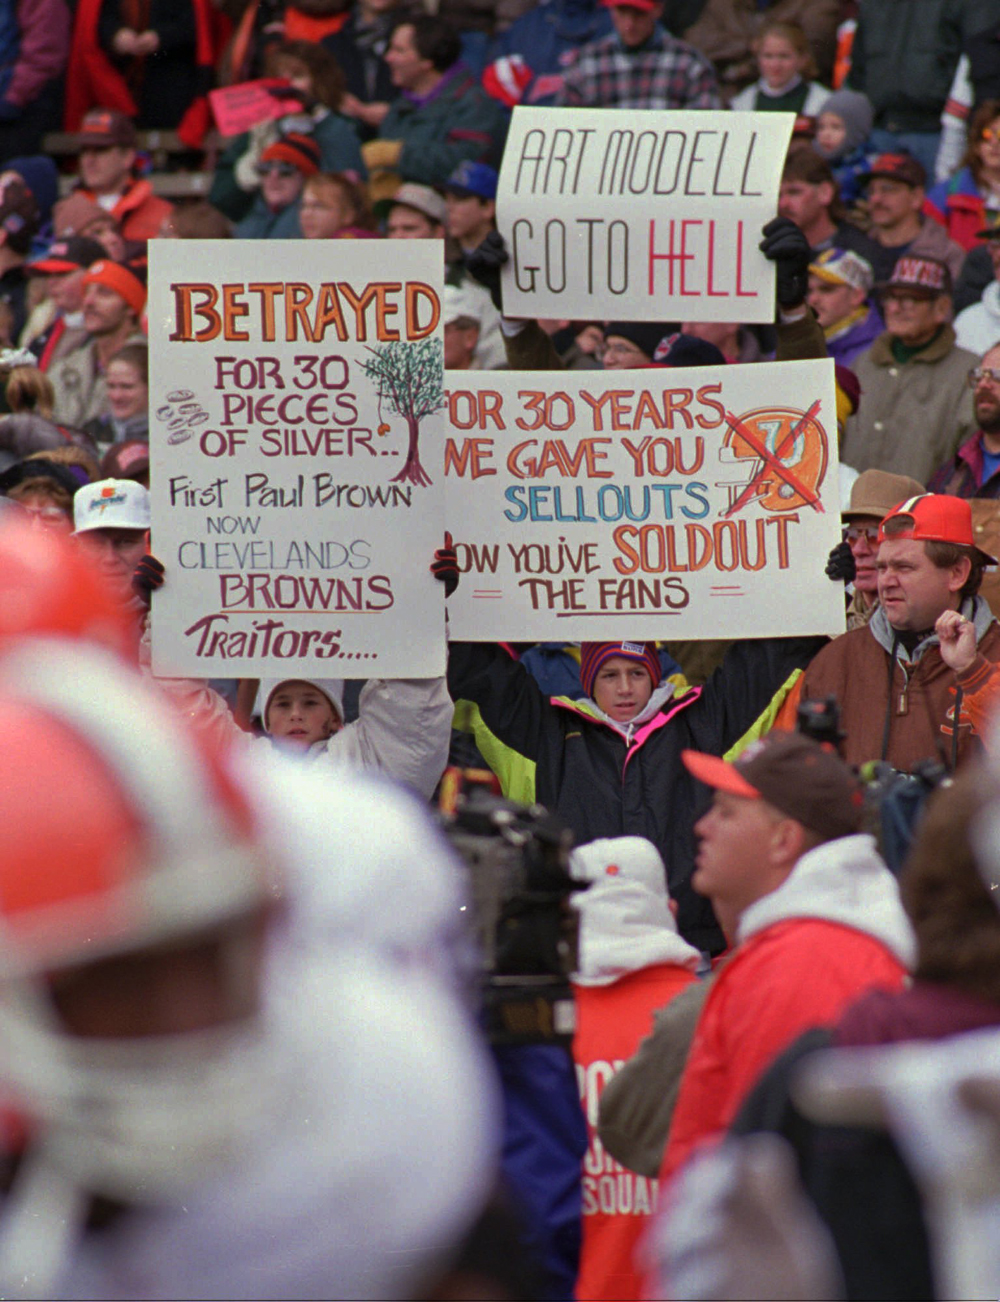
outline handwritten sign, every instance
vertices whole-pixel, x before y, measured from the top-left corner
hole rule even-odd
[[[263,122],[275,119],[289,113],[302,113],[303,107],[301,99],[295,96],[290,83],[281,79],[267,78],[238,84],[210,91],[208,98],[220,134],[225,137],[238,135]],[[292,93],[286,97],[273,93],[285,88]]]
[[[434,242],[398,242],[387,275],[385,252],[357,242],[299,241],[155,241],[150,249],[151,443],[153,546],[168,576],[153,605],[152,642],[154,673],[228,677],[321,670],[326,676],[432,676],[443,672],[445,657],[442,588],[427,571],[441,536],[443,419],[440,250]]]
[[[826,556],[840,538],[836,424],[832,362],[826,360],[692,369],[598,372],[447,373],[450,432],[444,454],[447,516],[463,576],[449,604],[450,636],[466,640],[687,639],[843,632],[843,593],[824,574]]]
[[[511,255],[501,277],[506,316],[620,320],[771,322],[774,314],[774,271],[758,249],[761,227],[776,215],[780,176],[794,121],[794,114],[612,110],[575,110],[517,107],[508,134],[499,181],[497,222]]]

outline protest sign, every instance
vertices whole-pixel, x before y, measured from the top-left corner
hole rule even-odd
[[[440,323],[441,261],[437,242],[398,242],[387,276],[385,251],[374,241],[154,241],[150,250],[152,546],[166,567],[166,583],[153,601],[152,642],[154,672],[211,676],[295,675],[296,670],[336,676],[435,676],[445,669],[442,588],[427,571],[441,538],[442,346]]]
[[[445,443],[445,506],[463,577],[449,604],[449,636],[472,641],[517,640],[692,639],[843,632],[844,592],[823,573],[827,555],[840,538],[837,438],[832,361],[826,360],[679,370],[493,373],[449,372],[446,378],[451,429]]]
[[[223,137],[238,135],[263,122],[278,118],[286,114],[303,112],[302,100],[296,94],[290,83],[282,79],[268,78],[243,83],[210,91],[208,97],[218,130]]]
[[[511,255],[502,275],[503,310],[507,316],[601,320],[722,321],[770,322],[774,314],[774,270],[758,249],[761,227],[776,215],[780,177],[795,117],[792,113],[668,112],[649,110],[517,108],[513,113],[498,183],[497,222]]]

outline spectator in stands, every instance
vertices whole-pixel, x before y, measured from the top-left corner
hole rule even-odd
[[[730,103],[731,109],[746,111],[783,111],[796,113],[795,134],[810,137],[814,134],[816,119],[822,105],[829,96],[829,88],[815,80],[817,73],[816,64],[803,29],[798,23],[776,19],[767,19],[752,44],[759,72],[758,80],[735,96]]]
[[[362,181],[366,176],[355,122],[341,112],[345,77],[332,56],[321,46],[305,41],[284,41],[269,52],[267,68],[269,75],[289,84],[280,94],[299,99],[300,108],[281,117],[260,123],[228,143],[218,163],[209,196],[210,202],[235,221],[245,217],[262,182],[258,167],[266,148],[284,135],[295,133],[312,137],[319,150],[319,167],[323,172],[347,172]]]
[[[820,107],[813,146],[817,153],[830,164],[840,192],[841,201],[850,209],[858,200],[862,194],[861,180],[869,172],[871,156],[877,152],[868,144],[873,122],[873,110],[865,94],[844,87],[830,95]]]
[[[207,201],[200,200],[175,207],[169,216],[165,219],[160,231],[160,237],[165,238],[196,239],[216,239],[231,238],[233,234],[233,224],[227,217]]]
[[[613,32],[609,7],[597,0],[543,0],[523,14],[504,32],[497,36],[489,52],[490,62],[483,76],[483,86],[501,103],[511,108],[518,104],[548,106],[554,103],[562,88],[566,71],[572,65],[578,50]],[[672,21],[670,30],[678,35]]]
[[[301,236],[298,215],[300,200],[306,178],[318,173],[320,152],[317,144],[310,136],[293,132],[281,137],[265,149],[257,166],[261,179],[261,188],[249,212],[236,226],[235,233],[238,238],[296,238]]]
[[[339,109],[357,121],[359,137],[364,141],[373,137],[389,109],[389,103],[394,93],[391,72],[385,58],[392,30],[404,5],[404,0],[358,0],[348,11],[346,21],[337,31],[324,37],[321,44],[333,57],[345,77],[345,91]]]
[[[669,35],[661,23],[664,7],[662,0],[606,0],[612,10],[614,33],[582,47],[566,75],[556,103],[568,106],[654,109],[719,108],[718,88],[711,64],[698,51]]]
[[[983,290],[979,301],[969,305],[959,312],[954,323],[957,338],[960,346],[980,354],[1000,338],[1000,285],[997,278],[1000,274],[1000,213],[995,219],[977,232],[978,238],[985,241],[993,277]]]
[[[402,20],[394,28],[386,57],[397,94],[379,128],[379,138],[368,142],[362,152],[372,177],[370,193],[374,201],[391,194],[402,180],[441,186],[462,159],[482,161],[499,157],[507,130],[507,116],[501,106],[481,89],[460,60],[460,37],[446,24],[429,14]]]
[[[737,920],[734,950],[716,977],[699,1018],[671,1124],[662,1173],[669,1178],[681,1168],[699,1144],[720,1139],[764,1068],[803,1031],[830,1022],[866,990],[900,990],[914,956],[912,933],[901,906],[895,880],[862,829],[863,796],[857,778],[837,755],[798,733],[772,733],[747,747],[734,763],[687,749],[681,756],[690,774],[714,790],[713,802],[694,827],[699,843],[692,885]]]
[[[92,264],[84,278],[83,320],[88,333],[84,342],[56,362],[48,373],[55,392],[54,414],[58,420],[78,428],[107,411],[106,368],[112,357],[126,344],[146,342],[138,323],[145,308],[146,292],[141,270],[134,266],[104,260]]]
[[[363,188],[344,174],[320,174],[307,178],[300,203],[299,222],[303,237],[308,239],[325,238],[377,238],[379,234]]]
[[[67,239],[74,236],[85,236],[101,245],[106,256],[116,261],[126,260],[126,247],[117,219],[91,198],[86,197],[81,191],[77,190],[55,204],[52,213],[54,233],[57,239]],[[145,254],[145,243],[132,241],[133,255]],[[164,219],[172,212],[172,207]]]
[[[837,184],[829,164],[811,148],[797,147],[790,151],[784,165],[779,193],[778,211],[780,216],[789,218],[803,231],[815,257],[830,248],[849,249],[868,261],[873,268],[877,279],[888,279],[895,257],[885,254],[873,240],[846,219]]]
[[[33,197],[19,176],[11,172],[0,173],[0,305],[3,309],[0,319],[0,345],[11,346],[18,338],[27,320],[26,298],[28,279],[25,266],[33,238],[37,231],[37,206]]]
[[[780,712],[777,725],[792,728],[798,701],[837,697],[842,730],[846,733],[842,754],[853,766],[880,759],[906,773],[923,760],[939,761],[952,771],[979,751],[967,719],[960,715],[957,728],[952,675],[940,652],[933,626],[946,610],[956,610],[974,624],[979,650],[991,661],[1000,660],[1000,629],[987,603],[978,594],[985,566],[995,561],[976,545],[970,503],[954,496],[926,494],[900,502],[883,520],[878,537],[878,607],[867,624],[839,636],[819,652],[790,692]]]
[[[481,316],[484,294],[480,286],[470,283],[461,287],[450,284],[445,284],[442,305],[442,320],[444,332],[444,365],[446,370],[484,370],[483,364],[477,353],[482,321]]]
[[[897,258],[903,255],[933,258],[947,264],[953,282],[960,272],[965,254],[963,248],[951,239],[940,223],[924,216],[926,174],[920,162],[908,154],[881,154],[872,160],[869,172],[864,182],[868,213],[871,223],[870,234],[890,258]]]
[[[794,22],[802,28],[823,80],[828,82],[833,67],[837,28],[842,7],[838,0],[757,0],[753,5],[741,0],[709,0],[701,6],[700,14],[683,33],[683,38],[711,60],[716,70],[724,101],[728,103],[736,93],[753,81],[759,74],[752,51],[753,43],[763,24],[771,21]]]
[[[125,114],[113,109],[94,109],[85,115],[78,138],[80,182],[75,192],[90,200],[115,218],[126,240],[145,241],[156,236],[164,219],[171,209],[171,204],[155,195],[150,182],[135,176],[137,136],[135,126]],[[86,233],[81,229],[74,233]]]
[[[941,115],[960,54],[960,34],[943,21],[951,0],[921,0],[917,3],[887,4],[880,0],[859,0],[858,23],[854,38],[848,86],[865,93],[873,106],[876,120],[871,142],[877,150],[895,153],[906,151],[918,159],[926,174],[933,171],[938,146]]]
[[[149,447],[146,439],[130,439],[123,442],[113,444],[105,453],[101,460],[99,474],[94,478],[133,479],[149,490]]]
[[[840,365],[850,367],[857,356],[868,349],[884,328],[881,315],[870,297],[874,283],[872,268],[866,260],[851,251],[833,248],[825,250],[810,266],[808,301],[824,331],[828,353]]]
[[[973,429],[972,401],[967,379],[969,370],[977,363],[977,356],[957,346],[954,329],[949,325],[951,280],[947,267],[939,261],[907,255],[898,260],[891,279],[879,289],[886,328],[869,350],[856,359],[853,367],[865,396],[859,412],[847,421],[841,459],[859,471],[873,467],[909,475],[924,484],[943,460],[951,456]]]
[[[935,493],[946,493],[965,498],[1000,498],[1000,341],[984,353],[980,362],[969,372],[969,383],[973,390],[975,433],[960,446],[954,456],[939,467],[928,483],[928,490]]]
[[[991,99],[981,104],[972,117],[966,149],[959,169],[955,175],[934,185],[927,193],[924,212],[942,225],[949,236],[965,250],[972,249],[981,238],[980,231],[987,222],[988,214],[994,215],[1000,212],[1000,99]]]
[[[18,155],[31,155],[39,152],[43,135],[58,128],[63,76],[67,61],[71,20],[65,0],[35,0],[31,3],[9,3],[4,6],[4,20],[0,43],[0,159],[8,160]]]
[[[844,540],[850,552],[849,573],[840,573],[836,576],[854,584],[847,608],[847,629],[866,625],[877,607],[877,569],[878,533],[882,520],[901,501],[921,494],[922,486],[910,477],[895,475],[873,468],[860,474],[852,485],[848,507],[840,512],[844,527]],[[828,566],[827,572],[832,579],[835,575]]]
[[[84,430],[98,446],[138,439],[148,440],[148,347],[141,343],[127,344],[112,355],[106,366],[105,379],[107,394],[107,411],[85,425]]]
[[[50,380],[35,367],[19,366],[12,369],[7,379],[4,395],[11,414],[0,419],[0,467],[4,468],[18,460],[25,459],[39,452],[49,457],[55,457],[60,450],[72,446],[80,448],[89,455],[96,454],[96,449],[90,439],[80,431],[56,423],[53,417],[54,391]]]
[[[959,168],[968,140],[968,122],[975,109],[986,100],[1000,98],[1000,9],[995,0],[985,0],[984,4],[953,9],[953,18],[958,16],[962,43],[962,51],[941,117],[941,136],[934,171],[935,181],[945,181]],[[954,29],[956,25],[953,20],[949,25]]]
[[[447,205],[441,195],[429,186],[407,183],[396,190],[392,197],[386,224],[386,233],[389,238],[401,239],[443,239],[445,234],[445,222],[447,218]]]
[[[682,332],[710,343],[719,349],[727,363],[751,363],[761,360],[763,353],[760,341],[752,329],[735,322],[684,322],[681,327]]]
[[[78,131],[85,114],[96,106],[121,112],[144,129],[176,129],[184,143],[193,149],[199,147],[210,123],[206,92],[211,87],[228,25],[211,0],[146,0],[141,4],[120,0],[76,0],[69,76],[66,84],[65,125],[67,131]]]
[[[457,245],[463,254],[477,248],[491,230],[495,229],[495,199],[498,177],[496,170],[486,164],[465,160],[451,173],[444,186],[447,211],[446,220],[446,232]]]
[[[132,588],[132,581],[136,568],[147,551],[147,541],[150,524],[149,492],[134,480],[97,480],[79,489],[73,500],[74,535],[121,603],[138,612],[138,603]]]
[[[57,360],[82,342],[86,334],[82,312],[84,287],[83,282],[87,269],[105,256],[103,248],[94,240],[85,236],[74,236],[52,242],[44,256],[26,264],[28,274],[44,279],[44,300],[32,314],[22,336],[22,342],[37,356],[39,370],[45,372]]]
[[[69,467],[44,459],[26,460],[10,465],[0,476],[0,494],[18,503],[40,527],[68,535],[73,530],[73,502],[76,491],[86,482],[84,478],[77,478]]]

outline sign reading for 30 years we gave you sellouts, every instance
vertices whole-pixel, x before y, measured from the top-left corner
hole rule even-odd
[[[843,593],[823,573],[827,555],[840,538],[837,445],[832,362],[826,360],[701,369],[596,372],[448,373],[451,432],[445,444],[446,513],[464,576],[449,603],[450,635],[467,640],[683,639],[833,633],[844,630]]]
[[[388,275],[384,249],[377,241],[156,241],[150,251],[151,421],[153,547],[166,566],[166,583],[153,602],[153,668],[158,673],[241,676],[322,672],[325,676],[435,676],[445,669],[442,588],[427,571],[434,547],[440,545],[442,509],[443,361],[440,320],[441,252],[434,242],[397,242]]]
[[[498,192],[498,226],[507,243],[510,258],[502,277],[503,309],[508,316],[615,320],[771,322],[774,314],[774,268],[758,249],[761,227],[776,215],[780,177],[794,121],[793,113],[677,112],[573,109],[516,108],[505,147]]]

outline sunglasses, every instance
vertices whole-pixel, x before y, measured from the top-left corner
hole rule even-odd
[[[276,173],[279,177],[287,179],[299,174],[299,170],[293,165],[286,162],[275,161],[259,163],[256,168],[257,174],[262,178],[271,173]]]
[[[844,539],[849,543],[854,543],[863,538],[873,545],[877,542],[879,527],[875,525],[868,526],[853,524],[846,527],[844,531]]]
[[[974,389],[985,380],[993,386],[1000,387],[1000,369],[978,367],[970,370],[967,379],[969,387]]]

